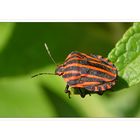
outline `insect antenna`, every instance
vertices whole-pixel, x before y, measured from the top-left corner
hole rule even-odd
[[[43,72],[45,73],[39,73],[32,76],[33,79],[34,77],[46,74],[47,75],[57,75],[54,73],[47,73]]]
[[[44,44],[47,52],[49,56],[55,65],[57,66],[56,62],[55,61],[52,56],[46,43]],[[41,72],[43,73],[39,73],[32,76],[33,79],[34,77],[46,74],[47,75],[57,75],[54,73],[49,73]]]
[[[44,44],[47,52],[51,59],[54,63],[56,65],[57,65],[53,57],[52,56],[46,43]]]

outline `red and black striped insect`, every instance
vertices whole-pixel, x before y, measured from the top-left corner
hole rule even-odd
[[[89,91],[88,95],[89,94],[93,92],[98,94],[102,96],[103,92],[109,89],[110,89],[115,85],[117,77],[117,70],[113,63],[108,60],[107,58],[103,58],[102,56],[98,55],[89,55],[75,51],[73,52],[72,52],[68,55],[63,64],[57,66],[56,70],[54,75],[62,76],[66,82],[67,84],[66,83],[65,93],[68,93],[69,98],[70,96],[69,86],[70,87],[80,90],[79,91],[80,95],[84,98],[87,93],[82,90],[83,89]],[[55,62],[50,53],[46,44],[45,45],[48,53],[54,62],[55,64]],[[47,74],[51,74],[49,73],[39,73],[39,74],[32,76],[34,77],[38,75]]]

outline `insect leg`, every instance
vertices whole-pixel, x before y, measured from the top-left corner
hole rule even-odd
[[[79,88],[80,96],[83,98],[87,95]]]
[[[103,92],[101,90],[99,93],[98,91],[98,95],[103,95]]]
[[[68,97],[70,98],[70,93],[71,95],[70,90],[67,89],[69,89],[69,85],[67,84],[65,88],[65,93],[68,93]]]
[[[103,91],[100,84],[98,87],[97,85],[97,88],[98,92],[97,90],[98,95],[103,95],[103,93],[104,89]]]

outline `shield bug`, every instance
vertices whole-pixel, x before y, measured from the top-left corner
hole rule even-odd
[[[69,87],[71,87],[77,90],[83,98],[84,98],[87,93],[86,91],[88,91],[88,94],[92,93],[92,92],[102,95],[104,91],[110,89],[115,85],[117,77],[117,70],[113,63],[108,60],[107,58],[103,58],[102,56],[98,55],[94,55],[92,54],[88,55],[80,52],[74,51],[67,56],[63,64],[59,65],[58,64],[54,74],[52,73],[40,73],[36,75],[33,76],[33,77],[44,74],[50,74],[55,75],[62,76],[66,83],[65,93],[68,93],[69,99],[70,97],[70,92]],[[50,57],[55,64],[56,64],[50,53],[50,52],[46,44],[45,43],[45,47]]]

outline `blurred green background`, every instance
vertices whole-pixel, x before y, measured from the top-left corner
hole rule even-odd
[[[107,92],[102,96],[95,94],[91,96],[87,95],[84,99],[77,95],[72,95],[70,100],[64,92],[64,89],[66,84],[62,78],[57,76],[46,76],[46,75],[38,77],[32,79],[31,76],[39,72],[54,72],[56,67],[50,59],[45,50],[44,43],[46,42],[54,58],[58,64],[63,63],[65,58],[70,52],[75,50],[89,54],[92,52],[94,54],[99,54],[106,57],[111,50],[129,27],[132,26],[132,23],[61,23],[53,23],[0,23],[0,117],[140,117],[140,97],[139,93],[140,89],[140,84],[129,88],[118,91],[113,91]]]

